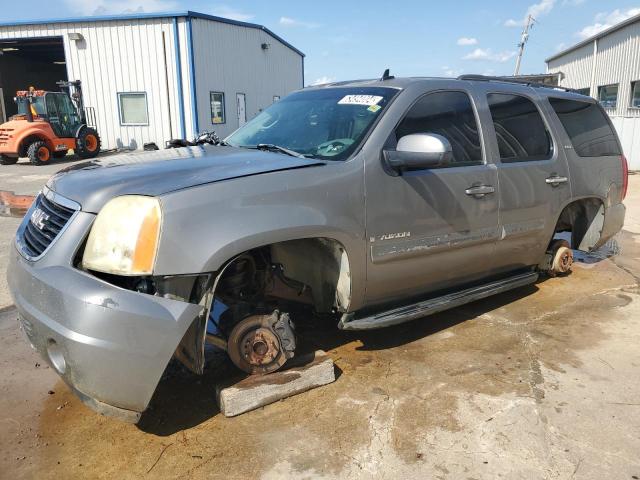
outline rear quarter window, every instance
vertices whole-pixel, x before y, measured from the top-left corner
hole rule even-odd
[[[579,157],[615,156],[621,153],[617,138],[610,124],[601,108],[595,103],[556,98],[549,98],[549,102],[557,115],[572,143],[574,150]]]

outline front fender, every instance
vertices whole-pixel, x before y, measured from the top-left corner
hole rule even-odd
[[[353,285],[365,285],[366,251],[364,237],[364,195],[362,185],[362,172],[352,161],[332,168],[294,170],[247,177],[200,186],[162,196],[163,222],[154,275],[192,274],[218,271],[228,260],[241,253],[261,246],[302,238],[327,238],[335,240],[344,246],[349,259]],[[352,306],[358,296],[357,287],[352,294]]]

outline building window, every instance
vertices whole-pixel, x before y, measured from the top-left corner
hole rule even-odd
[[[590,96],[590,88],[588,87],[584,88],[575,89],[575,91],[576,93],[587,96]]]
[[[225,115],[225,111],[224,92],[210,92],[210,97],[211,119],[212,124],[223,124],[226,122]]]
[[[614,85],[600,86],[598,89],[598,99],[602,106],[606,108],[616,108],[617,103],[618,91],[618,84],[612,84]]]
[[[146,92],[128,92],[126,93],[118,93],[118,97],[120,117],[120,121],[121,125],[148,125],[149,123],[148,119],[147,96]]]
[[[632,83],[632,90],[631,107],[636,108],[640,108],[640,81],[636,81]]]
[[[278,95],[274,95],[273,98],[273,103],[274,103],[280,100],[281,97]]]
[[[545,160],[550,158],[552,153],[552,146],[546,125],[539,111],[532,101],[523,96],[499,93],[501,94],[489,94],[487,98],[495,130],[501,162],[512,162]]]

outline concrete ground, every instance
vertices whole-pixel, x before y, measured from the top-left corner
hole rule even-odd
[[[639,479],[640,473],[640,176],[631,176],[627,224],[617,240],[621,253],[610,260],[591,255],[575,266],[569,277],[551,279],[399,327],[368,333],[341,333],[332,325],[307,325],[302,328],[312,347],[326,350],[337,364],[337,382],[232,419],[223,417],[214,403],[215,383],[234,371],[224,357],[214,357],[203,378],[171,365],[138,427],[99,416],[83,406],[28,346],[18,328],[5,286],[0,293],[0,397],[0,477],[9,478],[276,478],[417,478],[466,479],[523,478]],[[54,167],[0,167],[0,188],[34,194]],[[0,218],[0,270],[6,267],[6,256],[18,219]]]

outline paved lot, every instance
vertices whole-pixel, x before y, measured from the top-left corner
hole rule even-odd
[[[99,416],[85,408],[29,348],[17,326],[4,286],[0,290],[0,328],[0,477],[10,478],[285,478],[539,478],[630,479],[640,477],[640,274],[640,176],[632,176],[628,203],[629,213],[626,229],[617,239],[622,252],[613,259],[586,258],[568,277],[552,279],[400,327],[364,334],[340,333],[331,324],[304,327],[315,338],[312,346],[328,350],[340,371],[336,383],[229,420],[220,415],[213,400],[215,381],[232,371],[225,359],[214,358],[204,377],[196,378],[176,367],[170,368],[141,424],[136,427]],[[26,165],[0,168],[0,188],[33,194],[51,171]],[[19,220],[0,217],[0,268],[4,269],[11,236]],[[28,176],[26,182],[18,181],[15,172]]]

